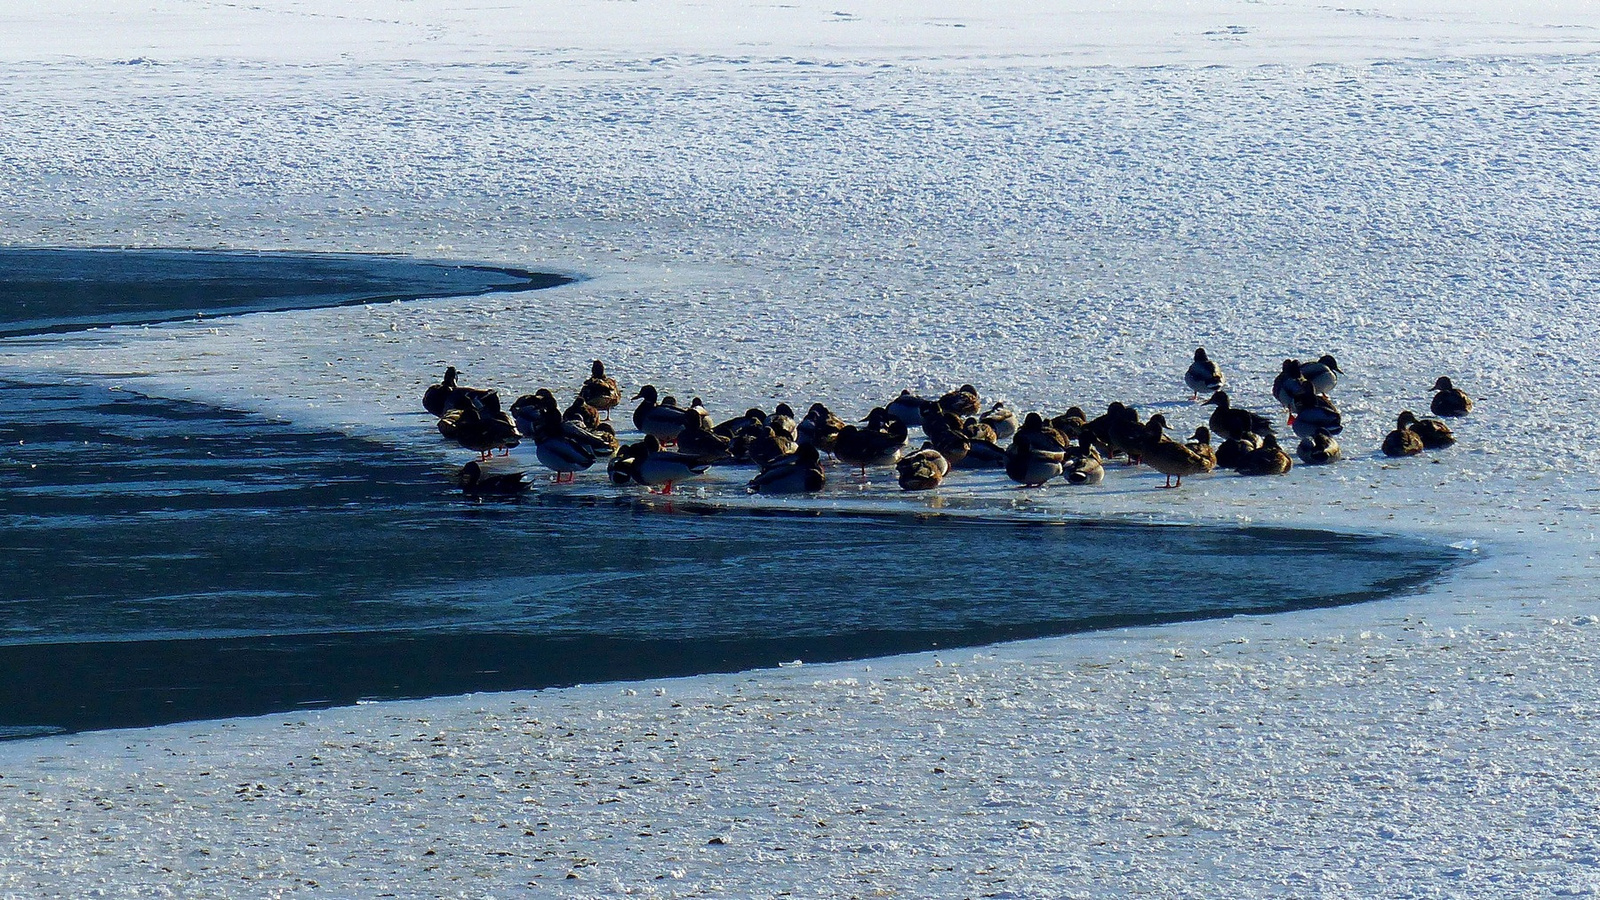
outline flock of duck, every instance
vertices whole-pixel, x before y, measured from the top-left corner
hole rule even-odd
[[[1059,477],[1074,486],[1101,483],[1106,461],[1121,457],[1131,464],[1144,464],[1167,477],[1165,487],[1180,487],[1183,478],[1225,468],[1250,476],[1282,475],[1294,467],[1269,418],[1232,404],[1222,370],[1200,347],[1183,377],[1195,400],[1214,407],[1207,422],[1184,441],[1169,438],[1166,417],[1158,413],[1142,421],[1135,407],[1112,401],[1105,413],[1092,418],[1077,406],[1050,418],[1033,411],[1020,418],[1001,401],[984,408],[970,383],[936,398],[923,398],[906,390],[856,423],[845,422],[821,403],[813,403],[804,417],[782,402],[771,412],[755,408],[715,424],[699,396],[685,406],[648,383],[637,390],[632,422],[643,439],[623,446],[608,417],[623,401],[622,390],[598,360],[566,408],[544,387],[503,409],[497,391],[460,385],[454,366],[423,394],[423,407],[437,417],[439,433],[480,454],[458,474],[461,485],[469,494],[514,493],[528,488],[521,471],[486,464],[497,450],[504,456],[526,438],[533,443],[536,459],[564,483],[606,458],[608,476],[615,485],[638,484],[670,495],[674,485],[723,464],[759,466],[747,487],[753,493],[819,492],[827,483],[826,457],[865,475],[869,468],[895,466],[900,487],[908,491],[935,489],[955,469],[1001,469],[1020,486],[1040,487]],[[1332,355],[1313,361],[1285,360],[1271,388],[1299,442],[1295,454],[1304,465],[1328,464],[1341,458],[1342,415],[1330,396],[1343,372]],[[1388,456],[1406,456],[1454,444],[1455,436],[1443,421],[1403,410],[1380,448]],[[1457,417],[1469,414],[1473,401],[1446,376],[1434,382],[1431,410],[1436,416]],[[910,428],[922,429],[922,447],[910,446]]]

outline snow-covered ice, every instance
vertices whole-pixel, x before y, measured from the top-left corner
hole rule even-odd
[[[968,381],[1022,409],[1131,399],[1188,429],[1202,421],[1179,380],[1196,343],[1213,351],[1246,404],[1269,410],[1265,386],[1284,356],[1339,355],[1347,462],[1265,481],[1218,475],[1163,492],[1149,473],[1114,472],[1101,489],[1020,494],[994,480],[953,478],[938,500],[903,498],[888,485],[825,494],[822,504],[934,504],[992,515],[1084,515],[1219,524],[1245,521],[1414,534],[1476,550],[1480,560],[1421,594],[1333,610],[1082,635],[949,653],[658,682],[393,704],[0,744],[0,888],[9,896],[266,896],[314,887],[333,896],[1216,896],[1548,896],[1600,890],[1594,530],[1596,289],[1596,11],[1587,4],[1298,3],[1048,4],[1042,12],[975,4],[528,3],[506,7],[372,0],[333,16],[288,0],[243,7],[158,0],[136,14],[96,1],[0,9],[0,242],[19,245],[176,246],[394,252],[574,273],[581,281],[532,294],[259,315],[0,342],[0,373],[94,380],[326,426],[446,458],[413,407],[445,362],[512,390],[575,385],[591,358],[725,412],[782,399],[861,411],[906,386],[935,392]],[[1396,463],[1374,452],[1401,407],[1423,408],[1436,375],[1450,374],[1480,401],[1453,450]],[[733,480],[710,481],[704,500],[746,503]]]

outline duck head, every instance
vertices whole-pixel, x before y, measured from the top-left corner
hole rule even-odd
[[[1222,409],[1229,409],[1230,401],[1228,394],[1224,391],[1218,390],[1211,397],[1201,403],[1201,405],[1214,405]]]
[[[657,404],[659,397],[657,389],[652,384],[646,384],[640,388],[638,392],[631,399],[636,400],[643,399],[649,404],[653,405]]]
[[[1448,376],[1439,376],[1431,389],[1433,391],[1440,391],[1453,390],[1454,386],[1451,380]]]

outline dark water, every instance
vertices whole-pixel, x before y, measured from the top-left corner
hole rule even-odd
[[[1358,602],[1413,589],[1460,561],[1460,554],[1416,541],[1292,530],[979,521],[912,515],[762,514],[681,507],[669,513],[628,498],[583,502],[535,494],[514,502],[471,503],[452,486],[453,473],[384,447],[223,410],[86,386],[0,384],[0,736],[150,724],[394,698],[737,670],[793,660],[840,660],[1127,625]],[[0,250],[0,333],[46,332],[112,322],[538,287],[565,279],[513,271],[364,257],[213,253]]]
[[[452,488],[451,473],[367,442],[301,431],[252,416],[90,387],[3,384],[8,409],[0,442],[0,727],[84,730],[393,698],[734,670],[792,660],[836,660],[1134,624],[1355,602],[1414,588],[1456,561],[1450,551],[1417,542],[1296,530],[986,522],[910,515],[766,515],[691,509],[669,513],[623,500],[585,503],[532,496],[516,502],[474,503]]]
[[[146,323],[246,312],[314,308],[427,297],[448,297],[544,288],[570,282],[571,277],[504,268],[432,262],[372,255],[208,251],[0,248],[0,336],[71,331],[100,325]]]

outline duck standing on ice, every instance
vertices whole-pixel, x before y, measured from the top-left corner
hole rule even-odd
[[[1193,361],[1185,373],[1184,378],[1185,385],[1193,391],[1192,400],[1198,400],[1199,394],[1203,392],[1209,395],[1224,388],[1226,383],[1225,378],[1219,366],[1209,358],[1203,347],[1197,347],[1194,352]]]

